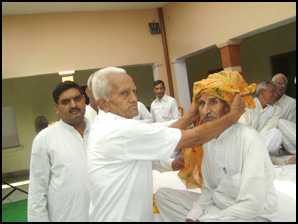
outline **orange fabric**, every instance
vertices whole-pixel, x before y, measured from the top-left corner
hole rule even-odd
[[[251,109],[255,109],[255,102],[250,94],[256,90],[257,85],[254,83],[248,86],[248,85],[239,72],[233,71],[224,71],[212,74],[208,76],[208,78],[194,83],[193,92],[193,101],[197,106],[197,101],[201,94],[206,93],[217,97],[227,102],[230,105],[230,107],[236,93],[240,93],[245,102],[246,107]],[[184,167],[178,174],[178,176],[186,186],[187,189],[201,188],[204,183],[201,167],[203,158],[203,149],[202,145],[201,145],[190,148],[182,149],[182,153],[184,158]],[[201,121],[198,121],[196,126],[200,125]]]

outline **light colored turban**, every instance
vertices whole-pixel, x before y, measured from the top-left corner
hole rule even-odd
[[[255,109],[255,102],[250,94],[256,90],[257,85],[254,83],[248,86],[248,85],[239,72],[233,71],[223,71],[221,72],[212,74],[208,76],[208,78],[194,83],[193,92],[193,102],[197,105],[198,100],[201,95],[205,93],[215,96],[227,102],[231,107],[233,100],[236,93],[240,93],[241,96],[244,101],[247,108],[251,109]],[[204,182],[203,179],[201,168],[203,156],[203,149],[201,145],[190,148],[187,148],[182,150],[184,161],[185,166],[178,174],[179,177],[186,186],[186,189],[201,188]],[[201,120],[199,120],[196,125],[197,126],[201,124]]]

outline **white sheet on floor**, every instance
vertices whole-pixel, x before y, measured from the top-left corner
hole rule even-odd
[[[279,218],[281,222],[296,222],[296,164],[294,165],[289,165],[278,167],[280,166],[275,166],[276,175],[276,179],[274,183],[277,193],[279,201],[279,211],[277,215],[277,222]],[[186,190],[185,186],[182,182],[177,175],[179,171],[173,171],[165,172],[161,173],[153,169],[153,191],[155,194],[157,190],[162,187],[167,187],[180,190]],[[154,214],[156,223],[162,221],[159,214]],[[189,191],[201,193],[201,189],[193,189]]]

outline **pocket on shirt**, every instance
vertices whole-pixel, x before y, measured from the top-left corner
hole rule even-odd
[[[239,193],[240,189],[241,182],[242,178],[241,173],[238,173],[233,175],[223,174],[222,178],[223,178],[222,180],[225,187],[225,192],[226,190],[227,195],[233,198],[236,198]]]
[[[164,109],[161,111],[161,117],[166,118],[170,117],[170,110]]]

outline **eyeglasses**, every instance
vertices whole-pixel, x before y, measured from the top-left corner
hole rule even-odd
[[[282,87],[286,87],[286,83],[277,83],[276,81],[276,85],[277,87],[281,86]]]

